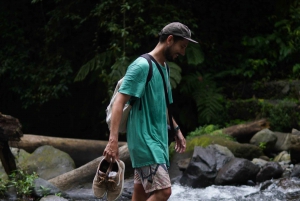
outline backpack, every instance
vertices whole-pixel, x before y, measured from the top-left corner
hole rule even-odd
[[[127,121],[129,113],[134,103],[134,101],[129,101],[129,103],[126,103],[124,106],[121,121],[119,127],[119,133],[126,133],[127,129]],[[119,89],[122,83],[124,77],[118,81],[118,82],[116,86],[110,102],[106,110],[106,121],[108,125],[109,131],[111,128],[111,119],[112,107],[116,97]],[[149,65],[149,72],[148,72],[146,84],[151,80],[152,76],[152,63],[150,58],[148,54],[142,54],[144,55],[139,56],[144,58],[148,61]]]

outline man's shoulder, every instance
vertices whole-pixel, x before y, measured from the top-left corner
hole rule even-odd
[[[132,63],[131,65],[135,65],[139,66],[143,68],[144,67],[148,67],[149,65],[149,64],[146,58],[139,56],[141,57],[136,58]]]

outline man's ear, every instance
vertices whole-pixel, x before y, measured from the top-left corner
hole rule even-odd
[[[168,36],[166,41],[168,46],[173,44],[174,43],[174,39],[173,35],[170,35]]]

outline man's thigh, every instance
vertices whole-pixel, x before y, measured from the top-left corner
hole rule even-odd
[[[134,183],[136,184],[140,184],[143,186],[145,193],[150,193],[156,190],[160,190],[164,189],[169,188],[171,187],[171,183],[168,171],[165,164],[155,164],[151,165],[138,168],[135,169]]]
[[[134,187],[132,198],[132,201],[146,201],[148,199],[149,195],[149,194],[145,192],[144,187],[143,188],[142,184],[138,184],[136,183],[135,182]]]

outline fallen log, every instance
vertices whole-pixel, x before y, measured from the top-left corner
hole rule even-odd
[[[102,157],[99,157],[78,168],[71,171],[58,176],[49,180],[48,181],[60,189],[64,191],[77,187],[81,184],[90,183],[92,183],[94,177],[96,173],[96,171]],[[125,174],[130,172],[130,173],[134,172],[132,168],[128,149],[127,144],[119,148],[119,159],[123,161],[125,164]]]
[[[255,133],[256,133],[266,128],[269,128],[270,126],[268,121],[266,120],[268,119],[261,119],[255,121],[237,125],[232,126],[222,129],[222,131],[223,133],[233,137],[239,142],[249,142],[249,141]]]
[[[20,148],[30,153],[31,153],[36,149],[41,146],[45,145],[49,145],[54,147],[69,154],[72,159],[74,160],[76,167],[83,165],[93,160],[102,155],[108,141],[76,139],[68,138],[51,137],[27,134],[24,135],[19,142],[9,142],[10,147]],[[127,143],[125,142],[119,142],[119,147]]]

